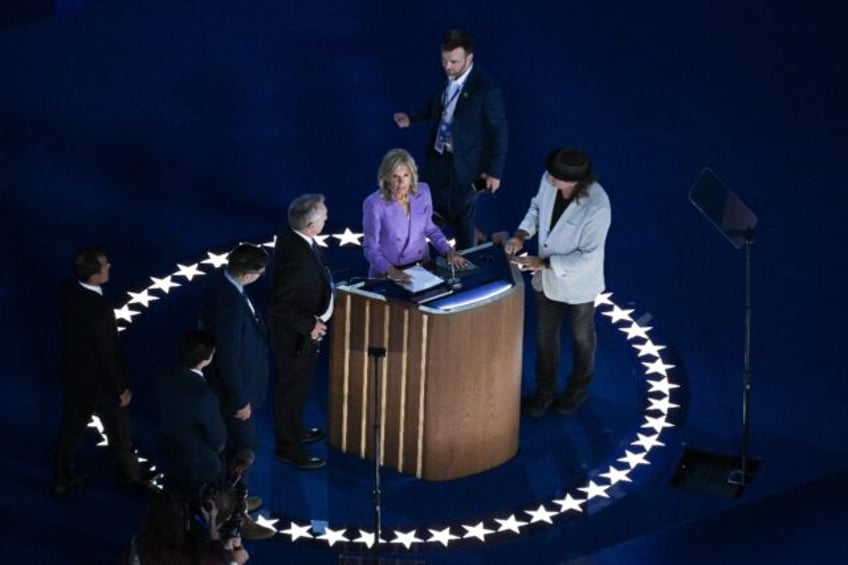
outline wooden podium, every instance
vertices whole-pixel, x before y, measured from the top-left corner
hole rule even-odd
[[[417,304],[401,298],[389,298],[354,285],[337,287],[330,357],[329,388],[329,444],[340,451],[374,460],[374,396],[375,362],[380,380],[381,464],[426,480],[443,481],[472,475],[502,464],[514,456],[518,449],[524,301],[523,279],[517,269],[507,263],[501,248],[489,246],[487,262],[502,261],[503,282],[494,296],[469,298],[463,306],[464,293],[473,293],[475,281],[463,281],[463,289],[455,292],[449,309]],[[378,360],[368,357],[368,347],[386,347],[386,358]]]

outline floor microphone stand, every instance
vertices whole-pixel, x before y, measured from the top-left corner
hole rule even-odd
[[[374,451],[374,485],[372,494],[374,526],[373,565],[379,565],[379,550],[381,522],[381,505],[380,472],[381,445],[380,438],[382,410],[381,403],[381,391],[379,373],[379,359],[386,357],[386,348],[380,347],[368,347],[368,355],[373,359],[374,375],[374,420],[373,429]]]

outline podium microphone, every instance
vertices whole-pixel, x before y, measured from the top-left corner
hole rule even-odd
[[[451,269],[451,277],[447,282],[451,289],[456,290],[460,289],[462,286],[460,279],[456,275],[455,271],[455,267],[453,263],[449,261]]]

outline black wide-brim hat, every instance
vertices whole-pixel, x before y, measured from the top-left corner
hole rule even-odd
[[[546,168],[548,173],[553,177],[559,180],[573,182],[577,182],[590,179],[592,171],[592,165],[590,159],[581,150],[574,148],[558,148],[550,153],[546,161]]]

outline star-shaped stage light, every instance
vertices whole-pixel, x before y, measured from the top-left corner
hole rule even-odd
[[[128,293],[131,298],[128,304],[139,304],[145,308],[149,307],[150,302],[157,300],[159,300],[159,297],[150,294],[149,289],[144,289],[141,293],[136,293],[129,291]]]
[[[415,537],[416,531],[414,529],[408,532],[403,532],[395,529],[395,538],[389,543],[403,544],[406,549],[409,549],[413,543],[422,543],[425,541],[421,539]]]
[[[266,518],[259,513],[255,521],[259,525],[267,528],[276,530],[275,524],[280,520],[276,519],[272,519]]]
[[[350,540],[344,536],[346,529],[336,530],[327,527],[324,534],[317,536],[316,539],[325,540],[328,542],[329,546],[333,546],[336,542],[349,542]]]
[[[646,375],[656,374],[660,374],[663,376],[667,376],[667,370],[676,367],[672,364],[665,364],[660,357],[657,360],[651,363],[642,362],[642,365],[646,367]]]
[[[552,502],[560,506],[559,513],[564,513],[568,511],[583,512],[582,505],[586,503],[588,499],[575,499],[570,493],[566,493],[565,497],[561,499],[554,499]]]
[[[610,317],[611,323],[615,323],[622,320],[630,322],[634,322],[633,321],[630,315],[634,310],[632,309],[623,310],[616,305],[614,305],[612,311],[603,312],[603,315]]]
[[[654,344],[651,340],[647,340],[643,345],[639,345],[632,346],[639,350],[638,357],[648,356],[659,357],[660,353],[659,354],[660,350],[667,348],[662,345],[658,345]]]
[[[639,453],[638,454],[630,451],[631,450],[625,450],[625,456],[617,459],[618,461],[627,463],[630,469],[634,469],[637,465],[650,465],[650,462],[645,459],[647,452]]]
[[[430,542],[435,542],[442,543],[446,548],[450,541],[460,539],[460,537],[450,533],[450,526],[441,530],[437,530],[429,529],[431,536],[427,541]]]
[[[494,530],[489,529],[484,527],[484,523],[482,521],[473,526],[463,525],[463,527],[466,531],[462,538],[469,538],[473,537],[478,539],[481,541],[485,541],[485,536],[495,533]]]
[[[162,291],[163,293],[168,294],[171,288],[175,288],[181,285],[172,281],[172,276],[168,276],[163,278],[149,277],[154,283],[148,288],[154,288]]]
[[[227,264],[228,260],[227,257],[229,253],[218,254],[210,252],[207,252],[207,258],[202,261],[202,263],[207,264],[211,264],[215,268],[219,268]]]
[[[631,340],[638,337],[648,340],[647,333],[653,327],[643,327],[634,321],[631,326],[623,328],[619,328],[619,330],[627,334],[627,339]]]
[[[173,274],[173,276],[181,276],[185,278],[190,281],[196,276],[201,276],[206,274],[199,268],[199,264],[197,263],[187,266],[177,263],[178,271]]]
[[[646,452],[650,450],[655,447],[662,447],[667,445],[659,440],[659,433],[649,436],[637,433],[638,439],[630,443],[630,445],[638,445],[644,448]]]
[[[614,304],[610,299],[612,295],[611,291],[606,293],[601,293],[597,295],[594,301],[594,304],[596,308],[602,305],[606,305],[613,306]]]
[[[270,240],[262,243],[261,246],[272,249],[275,247],[276,239],[276,235]]]
[[[654,429],[657,433],[661,433],[664,428],[671,428],[675,426],[668,422],[666,415],[655,417],[650,416],[646,414],[645,416],[645,422],[641,426],[641,428],[650,428]]]
[[[598,485],[591,479],[585,487],[579,487],[578,490],[585,492],[587,496],[587,501],[591,500],[598,497],[609,498],[609,496],[606,491],[609,489],[609,485],[605,486]]]
[[[128,303],[118,309],[114,309],[115,319],[124,320],[130,323],[132,322],[132,317],[140,314],[140,312],[136,311],[130,309]]]
[[[552,517],[558,514],[558,511],[553,511],[547,510],[543,504],[535,510],[525,510],[524,512],[531,517],[530,523],[542,522],[546,522],[552,524]]]
[[[517,534],[520,534],[520,528],[525,526],[529,523],[527,522],[517,520],[514,514],[505,519],[494,519],[499,525],[498,532],[511,531]]]
[[[608,479],[610,483],[610,487],[621,482],[633,482],[629,477],[630,470],[620,470],[610,464],[608,472],[599,474],[601,476]]]
[[[91,419],[87,425],[87,427],[94,428],[98,433],[103,434],[104,432],[104,428],[101,420],[95,415],[91,415]]]
[[[650,387],[649,393],[654,392],[661,392],[667,396],[670,395],[671,389],[680,388],[680,385],[675,384],[670,382],[667,377],[665,377],[658,381],[646,381]]]
[[[327,240],[330,236],[329,234],[326,234],[322,235],[318,235],[314,236],[315,242],[321,247],[326,248],[328,247]]]
[[[678,408],[681,406],[670,402],[668,397],[666,396],[660,399],[648,398],[650,404],[646,410],[647,411],[659,411],[664,414],[668,414],[668,413],[671,408]]]
[[[333,234],[333,237],[339,239],[339,246],[344,246],[348,244],[358,246],[360,245],[359,240],[364,234],[360,233],[356,233],[352,232],[349,228],[345,228],[344,232],[341,234]]]
[[[361,543],[365,544],[368,548],[372,547],[374,543],[375,537],[374,533],[359,529],[359,537],[353,540],[356,543]],[[380,543],[385,543],[385,540],[381,538]]]
[[[292,521],[289,528],[283,530],[279,530],[279,532],[290,536],[293,542],[300,538],[305,538],[312,539],[313,535],[310,533],[311,525],[309,524],[303,526],[299,525]]]

